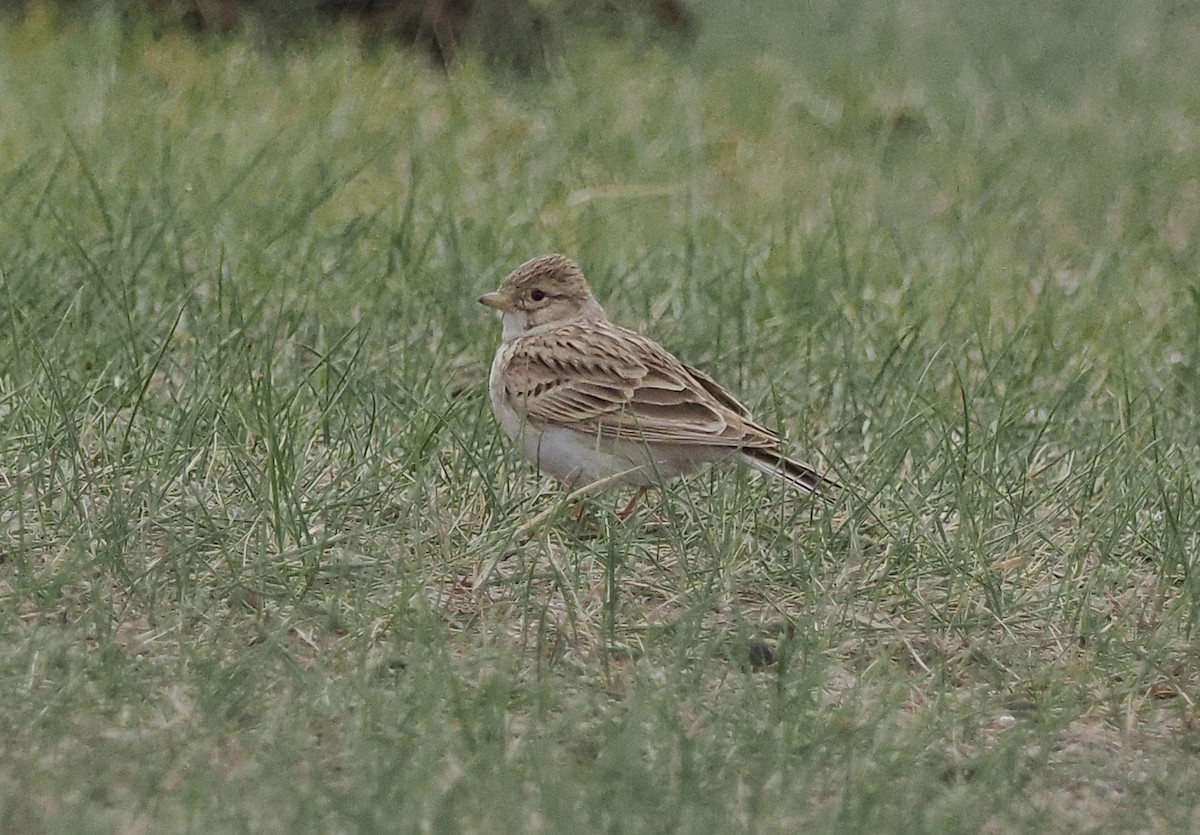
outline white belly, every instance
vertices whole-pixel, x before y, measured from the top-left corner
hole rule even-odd
[[[505,436],[518,444],[524,457],[540,470],[572,486],[579,486],[626,472],[619,482],[633,486],[651,486],[690,472],[707,463],[736,454],[734,449],[723,450],[699,445],[657,444],[650,448],[643,442],[631,440],[615,440],[562,427],[539,428],[530,424],[509,404],[500,372],[503,355],[503,346],[494,359],[489,384],[489,397],[493,412]]]

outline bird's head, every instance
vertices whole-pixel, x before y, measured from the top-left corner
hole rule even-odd
[[[509,337],[510,327],[518,333],[547,324],[564,323],[582,318],[604,318],[604,311],[594,297],[580,268],[570,259],[562,255],[552,254],[538,257],[523,264],[509,274],[498,290],[484,294],[478,301],[503,313],[506,339]]]

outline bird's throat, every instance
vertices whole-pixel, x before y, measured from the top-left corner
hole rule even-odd
[[[508,343],[524,335],[528,329],[527,315],[520,312],[505,312],[502,317],[502,341]]]

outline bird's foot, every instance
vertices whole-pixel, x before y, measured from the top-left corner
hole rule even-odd
[[[647,492],[648,488],[644,486],[638,488],[624,508],[616,514],[619,519],[623,521],[627,519],[632,513],[636,505],[642,496]]]

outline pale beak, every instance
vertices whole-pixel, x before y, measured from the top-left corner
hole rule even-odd
[[[499,310],[506,312],[510,312],[511,308],[504,296],[499,292],[493,291],[483,295],[477,300],[481,304]]]

